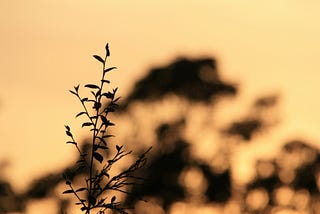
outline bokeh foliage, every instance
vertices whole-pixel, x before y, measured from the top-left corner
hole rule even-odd
[[[139,81],[135,85],[130,93],[124,99],[116,116],[119,120],[120,126],[129,126],[121,139],[126,141],[131,147],[141,151],[153,146],[148,164],[139,176],[144,177],[144,185],[133,187],[130,194],[124,199],[128,205],[133,207],[132,213],[173,213],[175,207],[182,204],[196,204],[201,211],[201,207],[218,207],[220,213],[252,213],[276,213],[285,210],[294,211],[298,213],[320,213],[320,183],[320,154],[319,149],[303,139],[294,139],[283,143],[277,155],[267,158],[259,158],[255,159],[254,176],[245,183],[239,183],[237,179],[236,170],[239,165],[234,159],[234,154],[240,148],[247,148],[250,153],[251,146],[256,144],[258,139],[265,138],[278,127],[270,120],[275,114],[272,110],[279,108],[278,104],[280,97],[275,94],[264,95],[257,98],[253,98],[250,107],[242,117],[231,118],[220,125],[215,123],[214,117],[218,107],[223,108],[218,102],[225,99],[235,100],[239,94],[239,88],[234,84],[221,79],[215,59],[208,58],[194,59],[180,58],[169,64],[159,68],[153,68]],[[69,203],[59,195],[54,194],[54,188],[64,180],[59,175],[63,172],[53,172],[52,174],[36,179],[24,193],[16,194],[8,181],[3,180],[0,186],[0,211],[5,213],[11,211],[23,211],[29,200],[48,197],[54,197],[63,209],[67,207]],[[200,147],[207,143],[201,132],[212,134],[219,137],[209,139],[212,146],[205,149],[210,155],[196,151]],[[65,171],[73,171],[71,167],[66,167]],[[231,101],[223,105],[233,105]],[[83,148],[88,144],[82,143]],[[9,205],[4,201],[10,201]]]

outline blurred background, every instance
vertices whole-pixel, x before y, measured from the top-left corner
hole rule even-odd
[[[73,147],[66,145],[65,124],[69,124],[79,140],[85,140],[86,136],[75,116],[82,108],[68,90],[78,84],[93,83],[99,81],[101,65],[92,58],[93,53],[103,55],[105,43],[109,42],[111,51],[110,66],[117,66],[118,70],[110,74],[112,86],[119,86],[119,94],[122,98],[121,110],[113,117],[117,126],[111,130],[116,136],[115,141],[137,151],[153,146],[148,165],[142,173],[147,178],[145,188],[132,190],[135,196],[146,198],[148,203],[127,196],[126,201],[134,206],[134,213],[319,213],[320,159],[319,147],[320,104],[316,94],[319,90],[320,48],[319,1],[282,0],[254,1],[244,0],[156,1],[110,1],[106,0],[84,1],[62,0],[54,1],[33,0],[25,1],[0,1],[0,205],[0,213],[60,213],[60,208],[68,207],[68,199],[61,194],[62,172],[76,160],[76,153]]]

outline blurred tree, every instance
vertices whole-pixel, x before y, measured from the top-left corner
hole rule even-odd
[[[146,178],[146,185],[139,188],[134,189],[133,194],[128,199],[128,203],[136,203],[138,198],[156,198],[157,204],[162,206],[164,213],[170,213],[170,207],[180,201],[191,202],[188,193],[188,187],[180,180],[185,171],[191,168],[197,168],[203,179],[202,185],[205,189],[202,194],[204,198],[202,202],[206,204],[226,204],[238,195],[246,200],[239,199],[240,212],[247,213],[270,213],[278,209],[293,209],[305,212],[315,213],[319,204],[320,154],[318,150],[304,142],[295,141],[285,144],[281,153],[275,160],[258,160],[256,166],[256,177],[245,186],[243,191],[236,188],[231,166],[232,162],[231,154],[236,144],[225,145],[226,141],[216,142],[225,152],[215,154],[216,159],[224,160],[216,163],[214,157],[209,161],[205,161],[191,154],[194,148],[194,144],[185,138],[187,130],[186,123],[192,123],[189,118],[193,111],[187,110],[179,119],[170,123],[160,123],[155,130],[157,134],[154,158],[149,162],[150,166],[142,176]],[[238,93],[235,85],[227,83],[219,78],[215,59],[198,59],[194,60],[180,59],[167,66],[153,69],[141,80],[137,82],[124,105],[126,110],[135,107],[134,103],[141,103],[145,110],[150,103],[157,103],[161,106],[161,100],[170,99],[170,94],[188,102],[180,102],[191,108],[199,103],[213,109],[216,102],[228,95],[234,96]],[[247,116],[229,123],[229,126],[222,130],[223,138],[237,136],[238,142],[253,142],[255,138],[274,123],[270,118],[269,110],[275,108],[279,98],[276,94],[256,98]],[[308,202],[302,210],[292,203],[283,207],[277,200],[277,192],[284,185],[306,197]],[[303,161],[298,165],[285,168],[279,163],[294,162],[298,160]],[[291,160],[284,160],[288,154],[296,153]],[[200,123],[190,125],[193,127],[202,125]],[[196,143],[200,144],[203,139],[199,138]],[[147,119],[151,116],[141,114]],[[303,152],[305,160],[300,157]],[[161,111],[171,111],[165,108]],[[151,112],[156,115],[156,110]],[[289,182],[287,176],[291,177]],[[171,107],[174,108],[174,102]]]
[[[179,96],[184,97],[189,100],[199,102],[209,102],[211,98],[215,98],[219,95],[226,94],[230,94],[234,95],[236,93],[236,89],[233,85],[225,83],[221,80],[217,71],[216,61],[213,59],[207,58],[195,60],[190,60],[182,58],[165,67],[152,69],[146,77],[136,83],[135,87],[126,100],[125,106],[127,106],[134,101],[151,101],[158,100],[169,94],[175,94]]]

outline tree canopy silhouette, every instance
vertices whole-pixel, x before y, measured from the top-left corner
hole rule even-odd
[[[178,96],[184,97],[189,100],[200,102],[208,102],[212,99],[220,95],[236,95],[236,87],[221,80],[218,73],[215,59],[210,58],[194,59],[181,58],[167,66],[159,68],[154,68],[142,79],[135,84],[134,88],[127,98],[124,106],[128,106],[131,102],[138,101],[151,101],[158,100],[169,94],[175,94]]]

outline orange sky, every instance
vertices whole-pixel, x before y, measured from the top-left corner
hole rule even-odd
[[[0,160],[8,159],[12,162],[9,169],[15,184],[20,187],[24,186],[32,179],[31,174],[42,174],[53,168],[59,168],[67,160],[72,149],[64,144],[65,140],[64,124],[76,124],[74,116],[79,109],[78,102],[66,91],[76,84],[94,81],[99,73],[99,64],[91,58],[91,54],[102,54],[106,42],[110,43],[112,56],[111,63],[120,69],[112,75],[113,82],[120,87],[120,94],[124,96],[135,80],[140,77],[153,65],[163,65],[179,56],[212,56],[217,57],[221,74],[224,78],[240,84],[240,94],[244,101],[251,100],[254,95],[270,92],[281,92],[282,126],[279,127],[277,139],[282,140],[289,136],[307,135],[316,144],[320,136],[318,129],[320,122],[320,103],[316,97],[319,90],[320,71],[320,22],[320,2],[312,0],[274,0],[264,1],[234,0],[192,0],[132,1],[119,1],[97,0],[92,1],[60,0],[54,1],[34,0],[24,1],[12,0],[0,2]]]

